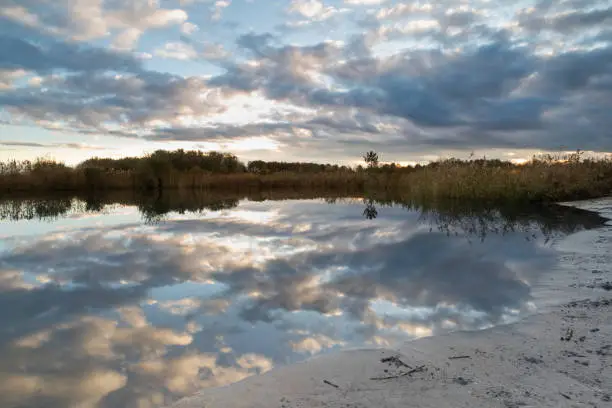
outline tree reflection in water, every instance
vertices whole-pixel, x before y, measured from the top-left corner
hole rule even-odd
[[[401,206],[409,211],[417,211],[420,215],[420,221],[430,225],[430,231],[434,230],[451,235],[463,234],[479,239],[482,243],[489,234],[499,234],[503,235],[513,232],[526,232],[525,240],[530,240],[543,236],[547,244],[556,234],[569,234],[584,229],[596,228],[604,225],[607,219],[596,213],[572,207],[553,204],[541,205],[524,205],[516,204],[487,206],[480,203],[475,203],[452,201],[441,201],[430,203],[364,198],[363,202],[365,206],[363,216],[371,221],[379,216],[377,206]]]

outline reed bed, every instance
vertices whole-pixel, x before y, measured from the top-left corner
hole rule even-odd
[[[0,194],[60,192],[91,193],[116,190],[147,191],[185,190],[248,194],[277,190],[305,190],[330,192],[347,195],[386,191],[410,200],[428,201],[444,199],[496,202],[551,202],[564,200],[585,199],[612,194],[612,162],[609,158],[596,160],[582,158],[580,152],[569,155],[538,157],[522,165],[496,160],[463,160],[451,159],[415,167],[384,166],[365,169],[303,163],[276,164],[273,171],[270,165],[264,174],[259,166],[253,170],[239,163],[229,166],[221,161],[218,168],[200,166],[182,167],[171,161],[173,152],[166,152],[166,162],[151,156],[133,160],[133,167],[117,168],[110,166],[117,161],[106,159],[112,164],[102,168],[98,162],[71,167],[49,160],[0,163]]]
[[[426,167],[419,171],[402,176],[394,188],[404,196],[422,200],[443,199],[476,200],[499,202],[504,201],[539,202],[549,202],[593,198],[612,194],[612,160],[535,160],[521,165],[498,167],[449,161],[434,167]]]

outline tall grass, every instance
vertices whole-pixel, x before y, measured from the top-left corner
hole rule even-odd
[[[612,194],[612,159],[583,159],[579,152],[572,155],[537,157],[522,166],[496,160],[463,160],[451,159],[416,167],[403,167],[391,166],[367,169],[320,165],[317,171],[303,171],[309,164],[298,164],[296,171],[250,172],[246,166],[236,166],[231,172],[224,163],[221,171],[214,172],[198,166],[178,166],[169,161],[163,162],[159,157],[175,157],[159,155],[151,159],[133,159],[133,166],[126,169],[99,166],[106,159],[96,159],[95,166],[82,164],[74,168],[49,160],[0,163],[0,193],[69,191],[74,192],[94,192],[120,190],[145,191],[184,190],[229,192],[240,194],[281,189],[333,191],[347,195],[376,191],[390,191],[404,198],[425,201],[449,199],[495,202],[505,201],[546,202],[597,197]],[[209,156],[203,155],[204,159],[209,160]]]
[[[392,187],[405,196],[423,200],[440,199],[448,199],[500,201],[548,202],[598,197],[612,194],[612,159],[584,160],[577,154],[559,156],[537,157],[523,165],[501,166],[488,166],[484,163],[449,160],[439,163],[435,166],[427,166],[418,171],[403,175],[399,179],[398,184]]]

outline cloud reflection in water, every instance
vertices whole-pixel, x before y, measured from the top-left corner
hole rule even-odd
[[[0,253],[0,397],[1,406],[157,407],[199,388],[227,384],[273,367],[337,348],[360,346],[389,346],[412,338],[460,329],[473,330],[507,322],[533,308],[531,286],[557,262],[554,250],[550,248],[551,236],[594,225],[601,221],[586,213],[563,216],[557,208],[550,217],[520,213],[513,218],[498,211],[481,218],[476,214],[422,212],[353,199],[330,204],[321,200],[242,202],[195,213],[178,213],[164,205],[164,217],[126,218],[122,223],[112,222],[117,213],[125,216],[124,208],[116,206],[75,226],[46,234],[6,238]],[[484,226],[488,234],[469,226]],[[39,223],[33,215],[28,223]]]

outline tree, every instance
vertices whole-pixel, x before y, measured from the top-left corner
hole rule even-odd
[[[379,158],[377,153],[374,151],[368,151],[363,157],[369,169],[370,168],[374,168],[378,167],[379,162]]]

